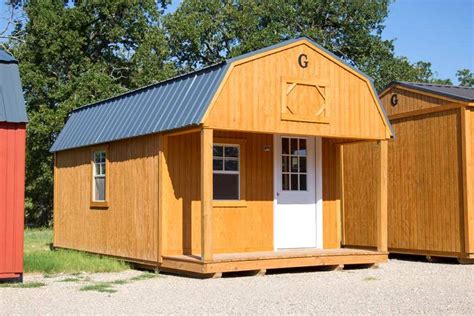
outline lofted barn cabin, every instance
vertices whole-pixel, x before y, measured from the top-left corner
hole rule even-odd
[[[27,117],[18,66],[18,61],[8,53],[0,49],[0,281],[11,280],[21,280],[23,273],[23,245],[24,211],[25,163],[25,150]]]
[[[249,53],[203,69],[136,90],[74,110],[51,149],[55,156],[54,177],[54,246],[114,256],[161,270],[205,276],[214,276],[233,271],[264,271],[268,269],[329,265],[374,264],[387,260],[386,212],[387,198],[387,142],[393,134],[370,78],[347,64],[308,38],[299,38]],[[364,227],[376,236],[373,243],[362,248],[343,243],[346,225],[342,221],[342,192],[343,188],[341,144],[356,141],[370,141],[385,154],[375,167],[376,177],[370,181],[377,189],[373,196],[378,202],[369,218],[365,218]]]
[[[388,250],[393,253],[427,256],[430,261],[438,257],[452,257],[463,263],[474,263],[474,174],[472,168],[473,163],[474,101],[474,88],[470,87],[404,82],[393,82],[379,94],[397,137],[388,144]],[[373,168],[379,156],[377,149],[369,143],[344,145],[344,172],[345,186],[344,210],[347,217],[353,223],[351,236],[355,238],[350,242],[363,246],[369,243],[373,236],[364,235],[358,226],[364,223],[360,220],[370,214],[371,207],[377,203],[372,196],[377,189],[363,184],[375,175]]]

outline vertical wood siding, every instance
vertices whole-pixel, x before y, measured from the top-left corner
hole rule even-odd
[[[233,68],[204,124],[217,129],[229,129],[254,132],[281,133],[335,137],[345,137],[379,139],[386,139],[386,127],[380,114],[367,82],[348,71],[311,47],[303,44],[247,62],[238,65]],[[327,86],[326,91],[329,124],[319,124],[297,121],[281,120],[282,92],[285,88],[282,82],[286,78],[305,81],[325,81]],[[301,53],[308,55],[309,67],[301,68],[298,64],[298,57]],[[299,104],[301,108],[307,110],[312,107],[311,103],[319,95],[314,88],[315,98],[305,98],[307,103]],[[299,93],[296,87],[293,93]]]
[[[323,202],[323,247],[327,249],[340,247],[340,240],[338,234],[340,227],[339,214],[340,210],[338,204],[341,198],[338,183],[338,172],[337,174],[338,163],[336,146],[335,142],[329,139],[323,139],[322,144],[322,162]]]
[[[448,255],[462,252],[464,240],[462,239],[463,225],[463,202],[460,109],[445,111],[392,120],[396,135],[395,140],[389,141],[388,156],[388,248],[392,251],[427,254],[444,254]],[[344,190],[344,206],[346,237],[346,244],[374,243],[373,232],[364,230],[365,221],[372,217],[376,200],[374,183],[375,171],[374,165],[379,155],[376,148],[368,142],[349,145],[344,145],[344,178],[346,182]],[[430,106],[424,102],[431,102],[430,97],[416,95],[398,90],[401,111],[411,111]],[[383,99],[387,110],[391,107],[387,93]]]
[[[447,106],[452,105],[456,103],[450,101],[437,98],[431,96],[405,90],[402,88],[394,87],[380,98],[384,105],[386,112],[388,116],[399,114],[406,113],[419,110],[423,110],[437,107],[442,106]],[[397,94],[398,102],[396,106],[391,106],[390,98],[395,94]]]
[[[24,205],[25,147],[25,124],[7,123],[0,123],[0,278],[5,277],[10,277],[23,272],[23,239]]]
[[[269,144],[272,148],[273,140],[272,135],[226,132],[214,131],[214,138],[233,138],[246,140],[246,207],[213,207],[212,236],[213,253],[256,251],[273,250],[273,152],[264,152],[263,147]],[[180,254],[191,254],[200,255],[201,251],[200,181],[200,133],[187,134],[169,137],[167,162],[171,181],[166,189],[170,193],[164,194],[169,198],[166,202],[165,221],[167,236],[167,250],[165,254],[171,255]]]
[[[158,195],[158,134],[110,143],[108,147],[109,170],[107,172],[107,181],[109,181],[109,209],[95,209],[90,207],[92,179],[91,159],[94,147],[80,148],[56,153],[55,180],[54,242],[55,246],[123,257],[143,261],[157,261]]]
[[[350,246],[362,246],[375,247],[377,244],[377,234],[376,223],[377,215],[376,178],[377,164],[380,157],[379,147],[376,142],[364,142],[344,145],[344,216],[343,220],[345,232],[345,237],[344,244]]]

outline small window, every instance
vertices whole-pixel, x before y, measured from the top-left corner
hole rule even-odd
[[[97,151],[94,153],[93,174],[93,200],[99,202],[105,202],[107,197],[106,196],[106,151]]]
[[[307,191],[307,148],[306,139],[300,138],[282,138],[282,157],[281,155],[282,162],[281,166],[282,188],[285,191]]]
[[[213,147],[213,196],[214,200],[240,200],[240,149],[239,145],[215,144]]]

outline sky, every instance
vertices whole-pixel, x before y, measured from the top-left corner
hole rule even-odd
[[[406,56],[412,63],[420,60],[431,62],[435,76],[443,79],[448,78],[456,84],[455,74],[457,70],[465,68],[474,71],[474,0],[396,0],[390,6],[390,11],[385,23],[386,27],[382,35],[383,39],[395,39],[395,54],[401,56]],[[4,17],[6,12],[5,0],[0,0],[0,17]],[[177,7],[181,0],[173,0],[167,11],[172,13]],[[4,21],[0,19],[0,31],[4,26]]]
[[[457,70],[467,68],[474,72],[474,0],[398,0],[390,5],[390,11],[385,23],[386,27],[382,35],[384,39],[395,39],[395,54],[408,57],[411,62],[415,62],[419,60],[427,61],[432,63],[432,68],[438,78],[449,78],[456,84],[455,74]]]

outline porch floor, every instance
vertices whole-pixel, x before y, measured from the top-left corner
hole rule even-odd
[[[381,252],[370,250],[345,248],[331,249],[322,249],[307,248],[303,249],[292,249],[273,251],[214,254],[211,262],[202,262],[200,256],[187,255],[164,256],[160,269],[178,272],[185,272],[201,274],[209,274],[231,272],[286,268],[320,266],[346,265],[367,264],[374,264],[387,261],[388,253]]]

